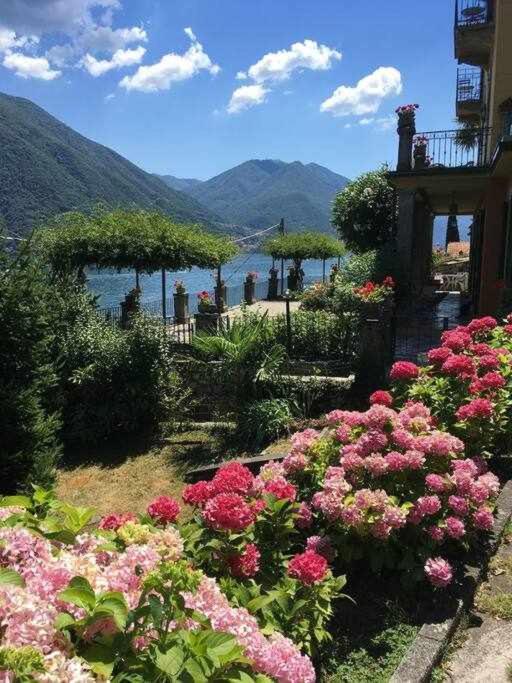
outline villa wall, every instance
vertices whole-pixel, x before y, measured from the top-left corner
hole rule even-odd
[[[490,97],[490,125],[493,129],[494,138],[490,148],[494,150],[494,144],[500,135],[502,127],[502,116],[499,110],[500,104],[512,96],[512,41],[510,33],[512,25],[512,0],[497,0],[495,10],[496,14],[495,33],[491,66],[493,76]]]

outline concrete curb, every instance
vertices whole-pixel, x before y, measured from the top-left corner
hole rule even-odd
[[[497,512],[486,553],[484,561],[478,566],[466,565],[463,586],[449,617],[440,623],[425,623],[422,627],[390,680],[390,683],[425,683],[429,681],[434,668],[442,658],[443,653],[466,610],[470,608],[477,588],[483,578],[488,561],[498,548],[506,525],[512,516],[512,479],[504,485],[497,501]]]

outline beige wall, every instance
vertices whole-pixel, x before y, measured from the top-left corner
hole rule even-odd
[[[495,24],[496,28],[491,65],[492,82],[490,96],[489,125],[493,128],[494,142],[496,142],[501,132],[502,120],[499,107],[502,102],[512,96],[512,0],[496,0],[495,11]],[[495,148],[493,143],[491,149]]]

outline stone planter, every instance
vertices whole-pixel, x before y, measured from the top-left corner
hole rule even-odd
[[[247,305],[251,305],[255,303],[256,299],[255,294],[255,284],[256,284],[254,280],[248,278],[244,283],[244,299]]]
[[[217,314],[217,306],[213,303],[209,304],[199,303],[198,306],[198,312],[201,314]]]
[[[278,272],[276,269],[272,269],[268,272],[270,276],[268,280],[268,290],[267,299],[270,301],[278,299],[278,287],[279,283],[278,276]]]
[[[223,282],[219,288],[217,285],[214,289],[215,293],[215,300],[216,310],[224,313],[227,309],[226,300],[227,302],[227,290],[226,286]]]
[[[287,277],[287,287],[289,290],[294,292],[299,290],[300,286],[300,280],[297,273],[294,269],[291,269]]]
[[[181,293],[174,293],[174,317],[176,323],[184,323],[188,320],[189,316],[189,294],[185,292]]]
[[[216,312],[208,313],[201,311],[195,315],[196,331],[205,331],[213,333],[217,331],[219,327],[219,320],[220,316]]]
[[[417,170],[427,168],[427,149],[426,145],[422,144],[420,145],[415,145],[413,152],[414,160],[414,169]]]
[[[397,169],[399,171],[410,171],[412,164],[412,152],[414,136],[416,132],[415,121],[415,112],[398,113],[398,125],[397,130],[399,137],[399,145]]]

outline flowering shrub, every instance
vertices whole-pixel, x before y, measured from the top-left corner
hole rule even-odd
[[[405,104],[407,105],[402,105],[398,107],[395,111],[398,115],[411,114],[415,112],[415,111],[419,109],[419,105],[417,104]]]
[[[276,632],[269,638],[261,632],[257,619],[245,609],[231,605],[217,583],[183,559],[184,543],[177,528],[167,522],[176,518],[177,504],[169,498],[158,498],[148,507],[148,516],[112,515],[103,518],[98,528],[85,533],[82,527],[89,522],[92,512],[58,503],[50,494],[37,489],[33,499],[19,496],[2,501],[0,520],[0,617],[2,624],[2,646],[0,650],[0,680],[82,683],[109,680],[128,680],[140,683],[151,680],[252,680],[262,682],[294,683],[299,680],[313,683],[315,676],[310,660],[287,638]],[[248,567],[257,557],[249,551],[240,566]]]
[[[372,396],[373,404],[366,412],[336,410],[325,416],[332,427],[322,437],[310,430],[294,436],[293,448],[283,463],[286,476],[297,483],[299,492],[312,495],[301,510],[306,525],[315,524],[325,529],[335,541],[333,545],[340,562],[364,554],[376,571],[385,566],[418,571],[427,558],[445,544],[450,554],[460,542],[492,527],[494,502],[499,489],[498,479],[487,471],[482,459],[464,459],[464,444],[459,438],[437,428],[429,409],[422,403],[409,401],[400,412],[389,407],[391,396],[386,392],[377,392]],[[436,559],[430,572],[431,563],[425,564],[425,573],[435,586],[441,586],[441,579],[435,578],[439,564]],[[452,576],[452,569],[441,574]]]
[[[354,292],[358,298],[367,303],[382,303],[391,298],[392,297],[395,284],[393,279],[391,276],[387,276],[380,284],[370,281],[366,282],[363,286],[354,288]]]
[[[209,292],[205,290],[203,290],[197,294],[198,302],[201,305],[211,305],[214,303],[211,297]]]
[[[423,369],[408,363],[395,363],[390,372],[390,378],[394,383],[394,393],[398,400],[419,400],[428,405],[442,427],[463,438],[469,454],[482,455],[505,452],[510,448],[512,437],[510,414],[512,403],[512,325],[499,326],[494,318],[484,317],[443,333],[440,346],[429,351],[427,355],[429,365]]]

